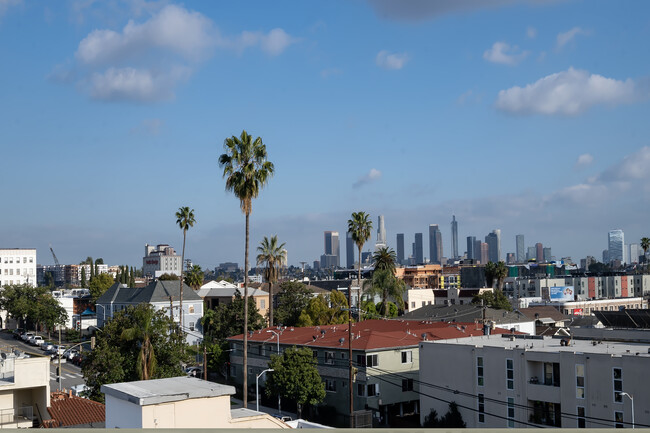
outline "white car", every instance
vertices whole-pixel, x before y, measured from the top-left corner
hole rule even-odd
[[[30,338],[31,338],[35,335],[33,334],[35,333],[27,332],[21,335],[21,339],[26,342],[28,342]]]
[[[33,345],[38,346],[42,345],[44,342],[44,340],[42,336],[36,335],[31,338],[30,337],[29,343]]]

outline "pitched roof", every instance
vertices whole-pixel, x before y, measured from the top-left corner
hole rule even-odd
[[[520,308],[519,311],[530,319],[533,320],[539,320],[545,318],[549,318],[556,322],[559,321],[566,321],[571,319],[559,311],[559,310],[552,306],[536,306],[534,307],[524,308]],[[536,318],[536,314],[538,315]]]
[[[205,288],[203,287],[196,292],[199,297],[203,298],[222,297],[226,297],[231,298],[235,296],[235,292],[238,290],[243,297],[244,289],[239,289],[235,286],[236,287],[219,287]],[[267,296],[270,294],[266,291],[262,290],[258,288],[253,288],[249,286],[248,291],[248,296]]]
[[[471,322],[458,322],[454,323],[411,320],[387,320],[375,319],[352,324],[353,333],[352,346],[354,350],[370,350],[417,346],[421,341],[457,338],[461,338],[483,334],[481,326]],[[286,345],[328,348],[347,348],[348,328],[347,323],[342,325],[330,325],[311,327],[298,327],[268,328],[253,332],[247,341],[273,344],[278,340],[274,334],[266,331],[272,330],[280,334],[280,343]],[[496,328],[491,332],[495,334],[509,333],[508,330]],[[243,340],[243,334],[228,338],[232,341]]]
[[[179,300],[180,290],[180,281],[176,280],[168,281],[162,281],[158,280],[153,282],[142,288],[129,288],[117,283],[110,287],[97,301],[98,304],[107,304],[111,303],[126,304],[132,303],[133,304],[157,302],[169,302],[170,295],[175,300]],[[201,301],[201,298],[189,285],[183,284],[183,298],[187,301]]]
[[[405,314],[403,318],[414,320],[455,321],[466,322],[470,322],[482,319],[482,306],[467,304],[465,305],[442,306],[436,305],[428,305],[417,309]],[[487,319],[497,324],[504,323],[529,322],[535,319],[531,319],[518,312],[511,312],[504,310],[491,308],[487,307],[485,313]]]
[[[79,397],[63,392],[51,392],[50,405],[47,409],[52,419],[45,423],[44,421],[45,426],[54,428],[59,427],[77,426],[89,424],[105,423],[105,405],[91,400]]]

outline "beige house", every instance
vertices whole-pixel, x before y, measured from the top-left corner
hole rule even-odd
[[[204,301],[206,309],[212,309],[221,304],[229,304],[234,298],[237,289],[243,297],[244,290],[236,285],[225,281],[211,281],[201,286],[197,293]],[[266,318],[268,308],[269,296],[269,292],[249,286],[248,291],[248,295],[254,299],[259,313]]]
[[[106,428],[205,428],[248,428],[257,429],[290,428],[287,424],[265,413],[243,408],[231,409],[230,395],[235,394],[235,387],[219,384],[192,377],[175,377],[171,378],[103,385],[100,390],[105,394],[106,410]]]
[[[1,351],[0,356],[0,428],[33,428],[34,419],[41,422],[39,414],[47,413],[47,408],[50,403],[50,361],[48,357],[40,357],[25,358],[19,357],[13,352]]]

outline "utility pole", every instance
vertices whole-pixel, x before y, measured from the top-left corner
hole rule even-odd
[[[208,381],[207,380],[207,348],[205,340],[203,342],[203,360],[204,380]]]
[[[352,307],[351,300],[352,282],[350,282],[348,289],[348,300],[349,306],[348,313],[348,346],[349,368],[349,401],[350,423],[350,428],[354,428],[354,419],[353,414],[354,414],[353,391],[353,375],[352,352],[352,347],[351,343],[352,339]]]
[[[62,374],[61,367],[61,326],[59,323],[58,343],[59,343],[57,348],[58,362],[58,386],[59,384],[58,390],[61,391],[61,385],[62,377],[61,372]]]

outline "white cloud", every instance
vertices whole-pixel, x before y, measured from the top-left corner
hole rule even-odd
[[[111,101],[155,102],[173,99],[174,95],[173,89],[177,83],[189,77],[190,73],[186,68],[178,67],[163,73],[158,73],[145,69],[137,69],[129,67],[123,68],[110,68],[103,73],[94,73],[87,84],[88,92],[93,99]]]
[[[526,34],[528,38],[532,39],[536,38],[537,34],[537,30],[535,27],[529,26],[528,28],[527,26]]]
[[[291,45],[299,41],[288,34],[281,28],[275,28],[267,33],[259,32],[244,31],[238,36],[234,38],[228,38],[222,37],[218,38],[217,43],[220,47],[236,50],[241,53],[247,48],[259,46],[262,51],[271,56],[276,56],[282,53]]]
[[[579,167],[587,166],[591,164],[592,163],[594,158],[591,154],[586,153],[579,155],[579,156],[576,162],[576,166]]]
[[[408,53],[390,53],[386,50],[382,50],[377,54],[376,58],[376,62],[377,66],[385,69],[394,70],[398,70],[403,68],[406,63],[409,59]]]
[[[372,168],[369,172],[357,180],[353,185],[354,188],[357,188],[369,183],[373,182],[381,178],[382,174],[378,169]]]
[[[516,46],[511,46],[505,42],[495,42],[492,47],[484,52],[483,57],[486,60],[490,62],[504,64],[512,66],[516,65],[524,59],[529,54],[528,51],[522,51]]]
[[[22,0],[0,0],[0,17],[2,17],[10,7],[15,6],[22,3]]]
[[[476,94],[473,90],[469,89],[458,97],[456,101],[458,105],[463,105],[482,102],[483,96],[482,94]]]
[[[603,104],[612,106],[633,102],[646,95],[637,95],[637,87],[632,79],[622,81],[590,73],[586,71],[569,68],[568,70],[549,75],[523,87],[516,86],[499,92],[495,105],[500,110],[515,114],[573,115],[581,114],[593,106]]]
[[[578,35],[586,35],[589,33],[579,27],[575,27],[566,32],[560,33],[557,36],[557,49],[561,48],[565,45],[570,42]]]

